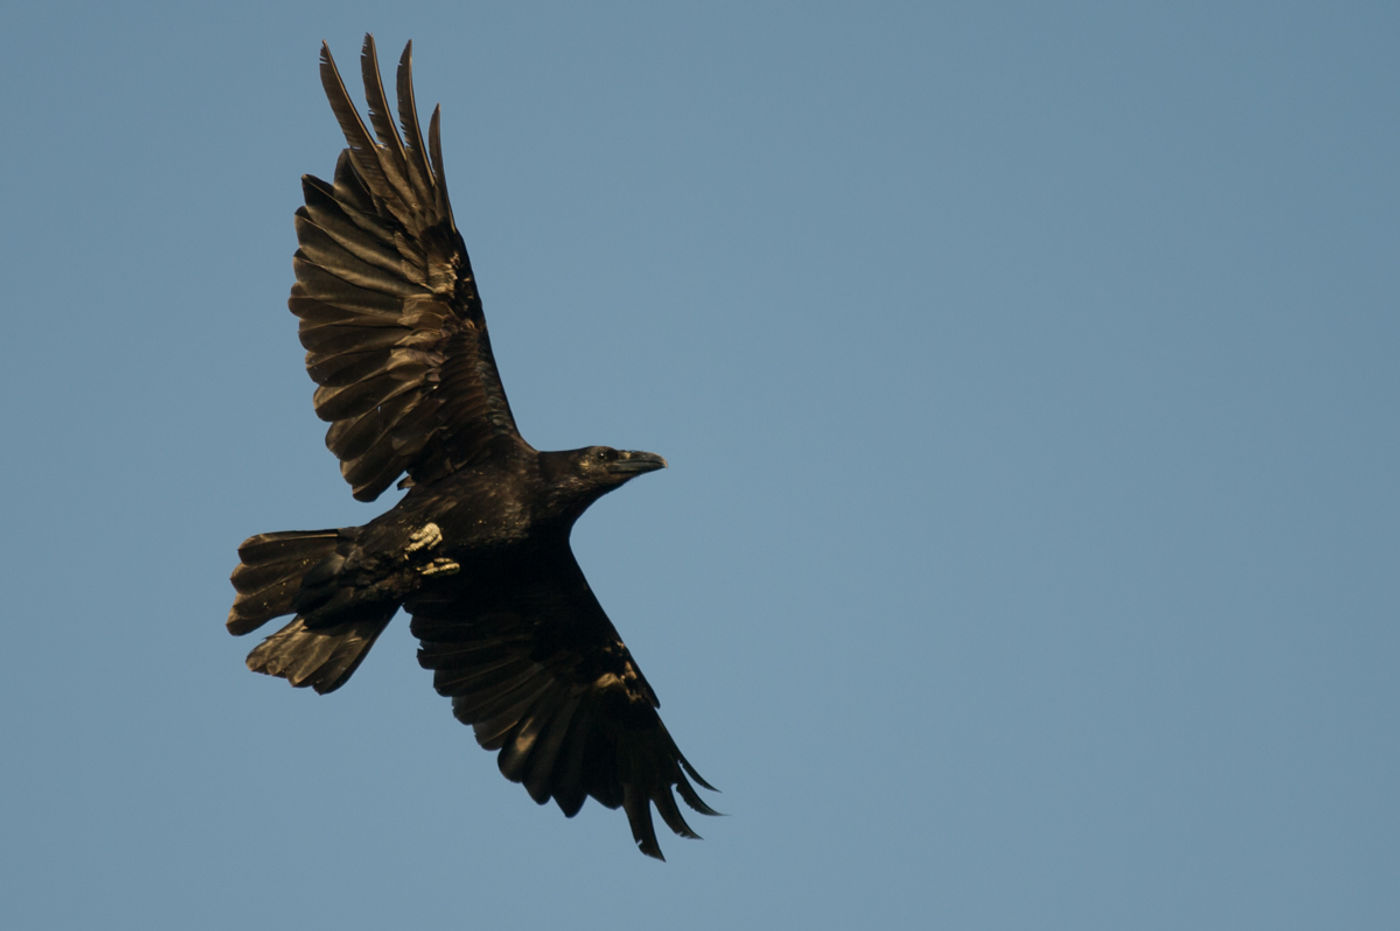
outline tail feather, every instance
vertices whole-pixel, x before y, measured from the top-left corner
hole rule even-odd
[[[295,531],[259,534],[249,538],[239,547],[240,564],[231,575],[231,581],[238,592],[227,621],[228,630],[235,635],[249,633],[275,617],[294,612],[293,604],[305,574],[334,553],[343,536],[342,531],[333,530]]]
[[[299,617],[265,640],[248,655],[247,664],[251,670],[285,678],[295,687],[310,686],[320,693],[330,692],[342,685],[356,669],[391,618],[396,606],[389,606],[387,617],[377,620],[357,620],[325,628],[308,629]]]
[[[343,591],[335,576],[344,559],[343,551],[354,545],[356,528],[257,534],[239,546],[240,564],[230,576],[237,593],[226,624],[231,634],[247,634],[277,616],[297,614],[294,620],[264,640],[249,655],[246,662],[251,670],[285,678],[295,687],[309,686],[322,693],[336,689],[350,677],[398,608],[397,602],[356,603],[354,590]],[[326,602],[338,595],[342,601],[314,610],[314,627],[308,627],[298,609],[305,609],[309,594],[316,602]],[[336,619],[337,608],[348,608]]]

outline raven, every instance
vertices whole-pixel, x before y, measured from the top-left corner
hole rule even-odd
[[[623,807],[641,852],[663,860],[652,820],[652,805],[674,833],[695,838],[672,793],[703,814],[715,814],[689,781],[713,790],[681,753],[657,714],[658,699],[589,587],[568,545],[572,526],[590,504],[636,476],[667,466],[657,454],[604,447],[540,453],[520,436],[499,378],[470,261],[447,200],[436,107],[425,146],[413,94],[410,41],[397,70],[399,134],[386,98],[373,38],[367,34],[360,57],[372,135],[350,98],[326,43],[322,43],[320,79],[349,146],[340,154],[331,184],[309,174],[302,179],[305,205],[296,211],[297,249],[289,308],[297,317],[318,416],[331,423],[326,439],[357,499],[374,500],[401,476],[406,493],[390,511],[360,527],[258,534],[243,542],[231,580],[237,592],[227,623],[231,634],[247,634],[280,615],[295,618],[249,653],[248,667],[326,694],[345,683],[401,606],[411,614],[420,664],[434,673],[434,685],[485,750],[497,751],[500,771],[542,805],[552,797],[567,817],[576,814],[588,795],[609,808]]]

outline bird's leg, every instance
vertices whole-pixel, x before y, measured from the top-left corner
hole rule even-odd
[[[404,558],[409,561],[415,553],[426,550],[430,551],[442,544],[443,536],[439,527],[434,522],[428,522],[418,530],[412,533],[404,550]],[[445,557],[436,557],[424,565],[418,566],[416,571],[423,577],[456,574],[460,569],[460,565],[452,559]]]
[[[443,536],[439,527],[434,522],[429,522],[410,535],[408,544],[405,548],[405,555],[414,553],[422,549],[431,549],[436,547],[442,542]]]

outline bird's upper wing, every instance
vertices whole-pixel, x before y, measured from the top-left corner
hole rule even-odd
[[[406,606],[413,616],[411,631],[420,640],[419,663],[433,671],[436,691],[453,699],[454,716],[474,728],[477,741],[487,750],[499,750],[498,765],[505,777],[522,784],[540,805],[552,797],[567,816],[575,815],[588,795],[610,808],[624,807],[636,842],[645,854],[663,859],[652,822],[652,804],[669,827],[680,836],[695,837],[676,804],[672,788],[697,812],[715,814],[700,798],[686,775],[703,787],[713,790],[682,755],[657,713],[658,700],[592,592],[565,542],[556,550],[499,566],[479,566],[455,579],[458,584],[410,598]]]
[[[323,44],[320,70],[323,86],[348,143],[337,164],[333,184],[309,175],[302,178],[306,204],[295,214],[299,246],[289,307],[300,319],[300,338],[307,351],[307,369],[318,386],[313,399],[317,415],[331,423],[326,439],[357,499],[373,500],[404,472],[421,482],[504,447],[523,448],[492,354],[481,304],[465,245],[454,223],[444,180],[437,109],[433,111],[426,148],[413,98],[410,42],[398,66],[397,91],[403,138],[396,129],[383,88],[373,38],[366,35],[361,61],[373,137],[350,99],[327,46]]]

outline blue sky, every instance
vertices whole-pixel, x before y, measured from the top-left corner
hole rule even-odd
[[[0,679],[2,925],[18,928],[613,926],[993,929],[1378,928],[1400,924],[1400,687],[1400,432],[1399,14],[1392,4],[499,4],[9,4],[0,15],[8,131],[3,162],[4,416],[6,671]],[[351,69],[367,29],[387,62],[413,37],[419,106],[442,102],[447,183],[478,274],[500,367],[523,434],[540,449],[600,443],[661,451],[672,465],[599,502],[573,536],[582,567],[663,700],[663,716],[686,754],[722,791],[701,843],[663,837],[666,865],[637,854],[622,815],[590,804],[571,822],[506,781],[433,691],[401,617],[345,689],[322,698],[244,670],[249,641],[224,632],[236,544],[252,532],[363,523],[389,503],[356,504],[323,444],[287,298],[300,173],[329,174],[341,143],[315,73],[322,38]]]

